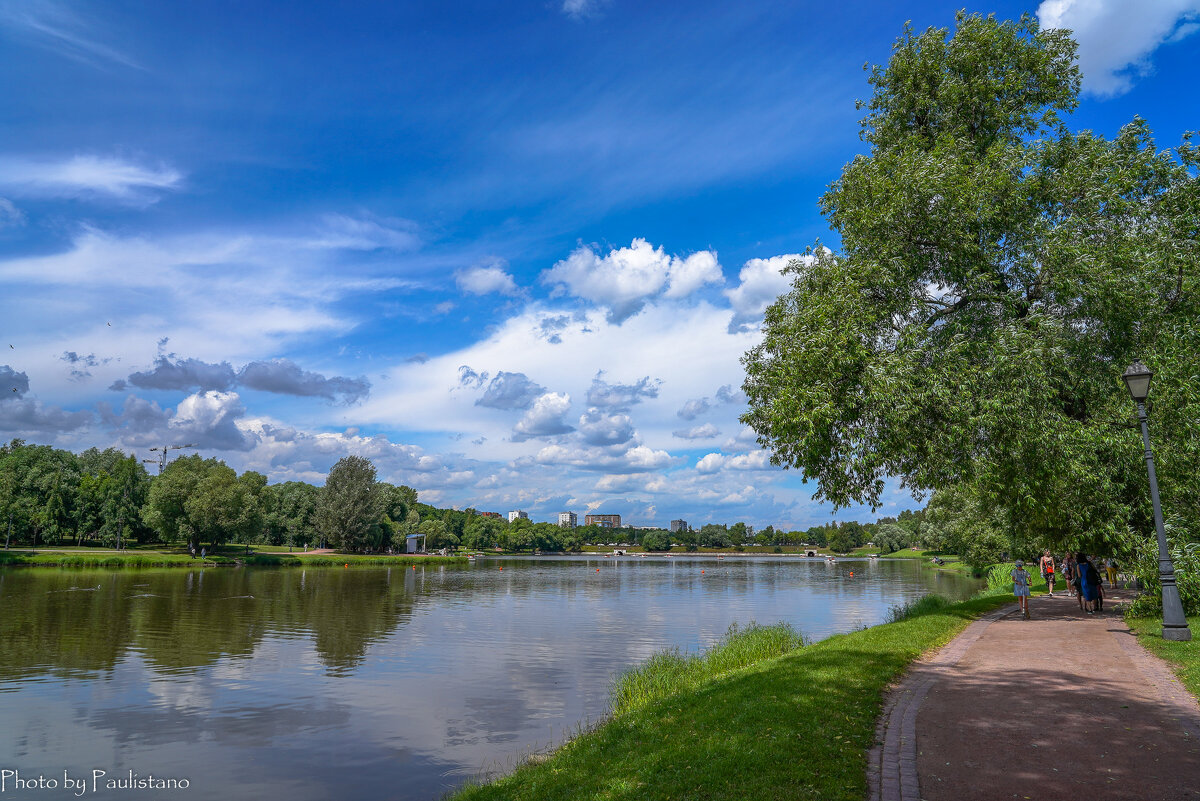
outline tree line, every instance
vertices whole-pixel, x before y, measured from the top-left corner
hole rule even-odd
[[[0,524],[5,530],[5,545],[94,545],[108,547],[156,543],[183,543],[194,549],[230,544],[326,547],[352,552],[404,551],[409,536],[420,536],[426,549],[456,548],[559,552],[578,550],[584,545],[618,542],[661,552],[680,544],[687,549],[810,545],[846,552],[870,542],[883,553],[920,541],[924,512],[907,512],[866,524],[850,521],[790,531],[770,526],[754,532],[744,523],[712,524],[674,533],[662,529],[608,528],[594,525],[566,528],[521,518],[511,522],[470,509],[443,509],[419,502],[415,488],[378,481],[375,467],[367,458],[346,456],[333,467],[323,488],[297,481],[268,484],[266,476],[253,470],[239,473],[219,459],[189,455],[170,461],[159,476],[151,476],[137,458],[112,448],[78,453],[14,440],[0,447]]]

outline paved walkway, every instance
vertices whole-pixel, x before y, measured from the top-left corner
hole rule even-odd
[[[1031,599],[1032,620],[1021,620],[1014,604],[973,623],[949,645],[915,665],[890,696],[879,726],[878,746],[872,754],[871,797],[876,801],[961,801],[965,799],[1025,799],[1053,801],[1156,800],[1200,799],[1200,708],[1161,661],[1139,646],[1117,612],[1082,615],[1074,598],[1058,595]]]

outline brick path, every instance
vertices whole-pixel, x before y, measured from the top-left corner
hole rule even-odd
[[[1200,707],[1162,662],[1141,648],[1116,612],[1083,616],[1073,598],[1060,596],[1031,599],[1032,621],[1021,620],[1012,605],[974,622],[946,647],[915,664],[887,701],[877,732],[877,745],[870,755],[870,798],[874,801],[959,801],[963,799],[1031,799],[1103,801],[1107,799],[1200,799]]]

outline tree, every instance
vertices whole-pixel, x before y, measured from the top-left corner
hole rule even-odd
[[[819,486],[816,496],[842,506],[857,502],[878,506],[887,476],[918,493],[961,485],[1009,539],[1061,542],[1083,531],[1115,533],[1130,524],[1149,532],[1147,495],[1136,432],[1121,426],[1132,408],[1119,374],[1137,356],[1167,379],[1154,390],[1158,424],[1177,435],[1162,450],[1163,500],[1199,516],[1200,486],[1193,480],[1200,458],[1190,376],[1200,373],[1199,294],[1200,189],[1197,150],[1187,137],[1175,153],[1158,151],[1146,123],[1136,118],[1114,139],[1068,131],[1060,116],[1074,108],[1079,88],[1074,43],[1065,31],[1041,30],[1031,16],[1014,23],[960,14],[956,31],[904,32],[887,66],[871,70],[873,93],[861,131],[870,151],[850,162],[822,200],[822,211],[841,238],[841,254],[819,248],[790,267],[794,286],[766,311],[763,342],[744,357],[749,411],[743,416],[777,463],[799,469]]]
[[[315,515],[317,529],[323,539],[332,546],[350,551],[359,551],[378,544],[382,537],[380,522],[382,503],[374,465],[367,459],[357,456],[347,456],[338,461],[331,470],[319,497]]]

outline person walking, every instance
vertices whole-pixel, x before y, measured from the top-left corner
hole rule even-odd
[[[1046,583],[1047,592],[1050,597],[1054,596],[1055,572],[1055,560],[1048,548],[1044,553],[1040,561],[1040,567],[1043,579]]]
[[[1030,574],[1026,571],[1022,560],[1016,560],[1014,568],[1010,574],[1013,581],[1013,591],[1025,619],[1030,619],[1029,607],[1030,585]]]
[[[1110,587],[1115,587],[1117,582],[1117,569],[1116,562],[1112,557],[1108,557],[1103,560],[1108,582]]]
[[[1099,592],[1098,587],[1100,579],[1099,573],[1089,560],[1087,555],[1081,552],[1076,555],[1077,571],[1079,578],[1080,603],[1086,614],[1094,614]]]

